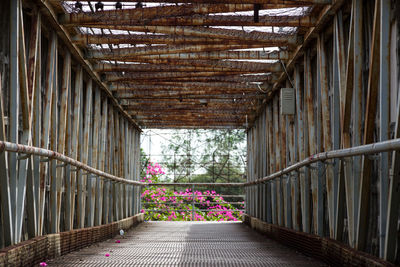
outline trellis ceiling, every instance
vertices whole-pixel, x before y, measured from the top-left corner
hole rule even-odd
[[[171,0],[159,1],[147,0],[139,2],[121,1],[70,1],[48,0],[59,14],[59,23],[67,28],[77,46],[82,50],[122,106],[142,127],[155,128],[242,128],[250,126],[268,97],[285,77],[284,66],[289,66],[302,48],[304,42],[316,27],[332,4],[330,0],[306,0],[302,1],[278,0]]]

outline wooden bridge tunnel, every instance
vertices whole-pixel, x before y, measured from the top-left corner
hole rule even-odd
[[[400,2],[387,0],[180,0],[108,1],[2,0],[0,8],[0,265],[32,265],[49,258],[59,256],[113,236],[122,228],[127,229],[144,219],[140,211],[140,190],[144,183],[139,182],[140,134],[143,128],[172,128],[247,129],[247,182],[235,186],[246,186],[246,214],[243,221],[267,236],[309,254],[331,264],[387,265],[400,263],[399,205],[400,201],[400,117],[399,92]]]

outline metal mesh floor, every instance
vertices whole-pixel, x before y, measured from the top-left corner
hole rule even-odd
[[[125,234],[125,238],[116,237],[106,241],[66,255],[48,262],[50,266],[324,266],[324,264],[301,254],[292,249],[286,247],[255,232],[248,227],[240,223],[182,222],[145,222]],[[120,243],[114,242],[120,239]],[[110,256],[106,257],[107,252]]]

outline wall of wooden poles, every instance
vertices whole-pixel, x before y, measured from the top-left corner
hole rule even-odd
[[[0,2],[0,81],[0,140],[51,150],[67,156],[101,171],[130,180],[139,180],[140,130],[135,123],[121,108],[99,79],[90,71],[89,66],[65,38],[61,29],[54,26],[53,15],[34,4],[17,0]],[[0,156],[0,247],[11,245],[36,236],[86,227],[102,225],[137,214],[140,206],[139,186],[116,182],[61,162],[54,159],[27,154],[1,151]]]
[[[326,24],[305,37],[307,42],[296,51],[297,57],[287,65],[288,73],[280,82],[275,84],[270,99],[253,126],[248,131],[248,183],[269,175],[319,152],[335,150],[398,138],[400,134],[399,71],[399,15],[400,6],[397,1],[383,0],[369,1],[353,0],[326,15]],[[315,163],[271,181],[247,187],[247,213],[272,224],[338,240],[352,247],[394,262],[399,262],[399,190],[400,172],[399,151],[371,155],[355,156]],[[280,111],[279,90],[284,87],[290,87],[295,89],[295,115],[282,115]]]

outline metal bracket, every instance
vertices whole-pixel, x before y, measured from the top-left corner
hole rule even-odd
[[[23,160],[27,159],[32,155],[30,154],[20,153],[22,154],[18,156],[17,159],[18,160]]]
[[[372,154],[369,154],[371,155],[367,155],[367,158],[372,161],[377,160],[381,159],[380,158],[380,155],[374,154],[376,155]]]
[[[68,165],[67,163],[63,163],[61,164],[57,164],[56,167],[64,167]]]
[[[318,166],[313,166],[313,164],[310,164],[309,167],[311,170],[317,170],[318,168]]]
[[[41,159],[40,162],[49,162],[53,159],[49,158],[44,158],[46,159]]]
[[[333,166],[337,164],[334,162],[329,161],[331,160],[324,160],[326,161],[321,161],[323,164],[328,165],[333,165]]]

